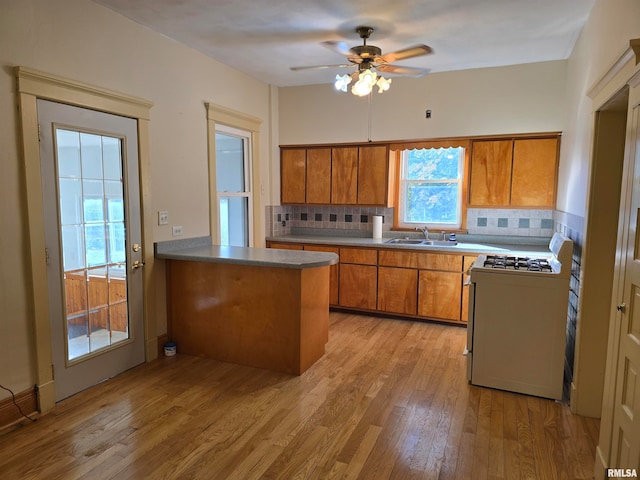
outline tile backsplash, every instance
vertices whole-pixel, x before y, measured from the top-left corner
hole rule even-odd
[[[467,211],[467,229],[469,234],[511,235],[524,236],[548,237],[552,236],[554,229],[553,210],[510,209],[469,208]]]
[[[303,228],[349,230],[357,230],[365,232],[372,232],[373,228],[372,216],[377,215],[383,216],[383,233],[391,229],[393,222],[393,208],[327,206],[266,206],[266,230],[267,236],[275,236],[291,234],[291,228]],[[506,235],[545,237],[552,236],[554,229],[553,210],[513,209],[480,209],[468,208],[467,213],[467,229],[469,234]]]

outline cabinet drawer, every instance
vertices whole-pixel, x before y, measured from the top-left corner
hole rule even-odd
[[[464,272],[468,272],[474,261],[477,260],[478,256],[473,256],[465,255],[464,257],[463,266],[463,270]]]
[[[417,268],[418,264],[418,252],[409,252],[393,250],[379,250],[379,258],[378,262],[380,266],[402,267],[409,268]]]
[[[281,242],[283,243],[275,242],[269,242],[269,248],[277,249],[296,250],[303,250],[303,246],[299,244]]]
[[[340,255],[339,253],[341,263],[348,263],[370,265],[377,265],[377,250],[364,249],[352,248],[340,248]]]
[[[462,272],[463,260],[462,255],[437,254],[433,253],[423,253],[418,256],[418,268],[423,269]]]

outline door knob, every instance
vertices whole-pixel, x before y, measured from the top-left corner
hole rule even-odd
[[[138,269],[144,266],[144,262],[136,260],[136,261],[133,262],[132,269]]]
[[[622,304],[617,305],[617,311],[624,313],[626,308],[626,304],[624,303],[620,303]]]

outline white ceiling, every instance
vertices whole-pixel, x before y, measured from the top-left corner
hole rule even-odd
[[[333,82],[336,73],[351,72],[338,69],[291,71],[289,67],[298,66],[348,63],[343,56],[320,45],[324,41],[344,41],[351,47],[362,43],[354,28],[362,24],[376,28],[368,43],[380,47],[384,54],[417,44],[425,44],[434,48],[434,54],[401,61],[396,64],[429,69],[434,72],[556,60],[568,58],[595,0],[134,0],[93,0],[135,21],[201,52],[225,64],[276,86],[290,86]]]

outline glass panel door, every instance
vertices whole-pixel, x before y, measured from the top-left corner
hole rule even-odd
[[[122,169],[122,142],[120,138],[76,131],[57,127],[55,133],[60,220],[62,247],[66,340],[67,361],[71,361],[129,339],[130,335],[127,300],[127,273],[126,266],[124,188]]]

